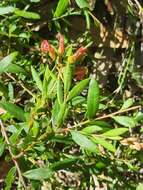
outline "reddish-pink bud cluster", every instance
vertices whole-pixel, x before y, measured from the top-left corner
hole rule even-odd
[[[41,43],[41,45],[40,49],[42,53],[47,53],[49,50],[49,44],[47,40],[43,40]]]
[[[88,49],[84,47],[80,47],[73,55],[68,57],[68,61],[71,63],[73,63],[80,60],[81,59],[85,56],[87,50]]]
[[[42,53],[48,53],[49,51],[49,55],[53,61],[54,59],[55,61],[55,50],[52,46],[47,40],[43,40],[41,43],[41,47],[40,48]]]
[[[41,47],[40,48],[41,52],[45,54],[48,53],[51,59],[54,60],[56,59],[56,54],[55,49],[47,40],[43,40],[41,43]],[[74,54],[68,57],[68,62],[71,63],[75,63],[77,61],[81,60],[86,54],[87,48],[85,47],[80,47]],[[58,60],[60,60],[65,51],[64,38],[64,36],[62,34],[58,33],[56,37],[57,37],[59,44],[57,53],[60,59]]]
[[[81,59],[85,54],[87,50],[88,49],[84,47],[80,47],[74,54],[73,57],[75,61],[77,61]]]
[[[56,36],[59,42],[59,46],[58,53],[61,57],[63,55],[65,50],[64,43],[64,36],[62,34],[58,33],[57,36]]]

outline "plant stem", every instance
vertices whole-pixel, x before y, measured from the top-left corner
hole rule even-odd
[[[22,175],[22,173],[20,169],[19,165],[16,159],[15,158],[14,154],[12,152],[11,146],[8,146],[8,149],[11,156],[12,160],[14,163],[18,173],[19,177],[19,179],[24,188],[25,189],[26,189],[26,185],[24,179]],[[1,120],[0,119],[0,123],[2,135],[4,138],[7,144],[10,145],[10,144],[6,131],[4,126]]]
[[[110,114],[101,116],[102,117],[96,117],[98,118],[94,119],[94,121],[104,119],[110,118],[118,114],[124,113],[129,111],[141,108],[141,107],[139,104],[138,106],[134,106],[127,109],[120,110]],[[85,120],[87,121],[83,121],[74,125],[70,128],[66,128],[59,131],[61,132],[65,132],[70,131],[70,130],[79,126],[81,126],[89,123],[91,121],[89,120]]]
[[[118,114],[124,113],[129,111],[141,108],[140,104],[139,106],[135,106],[127,109],[120,110],[116,112],[106,115],[96,118],[95,120],[99,120],[109,118],[114,116]]]

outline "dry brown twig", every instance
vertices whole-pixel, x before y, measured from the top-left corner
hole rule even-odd
[[[103,119],[111,118],[116,115],[124,113],[130,111],[141,108],[141,107],[139,104],[138,106],[134,106],[127,109],[120,110],[116,112],[109,114],[101,116],[96,118],[95,121]],[[61,130],[60,132],[65,132],[70,131],[70,130],[79,126],[82,126],[89,123],[90,121],[91,120],[87,120],[85,121],[84,121],[80,123],[75,124],[75,125],[70,128],[66,128]]]

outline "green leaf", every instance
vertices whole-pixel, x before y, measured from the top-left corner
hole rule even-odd
[[[47,65],[44,76],[44,78],[48,81],[50,77],[54,80],[57,80],[57,78],[55,74],[54,75],[53,71],[50,70],[48,65]]]
[[[37,13],[27,11],[23,10],[16,9],[15,12],[15,14],[21,17],[29,19],[40,19],[40,15]]]
[[[40,0],[30,0],[30,2],[36,3],[40,2]]]
[[[53,79],[49,80],[47,86],[48,84],[47,91],[47,97],[51,99],[53,99],[57,94],[57,80],[56,80],[52,78]]]
[[[102,131],[102,127],[94,125],[90,125],[92,126],[84,127],[86,128],[82,129],[82,132],[87,133],[85,134],[90,134],[94,133],[98,131]]]
[[[9,171],[6,177],[5,182],[5,186],[4,190],[11,190],[12,188],[12,183],[14,182],[15,178],[16,168],[14,167],[12,167]]]
[[[69,0],[59,0],[58,4],[56,8],[56,10],[54,14],[54,17],[58,17],[62,15],[67,9],[69,2]]]
[[[0,7],[0,15],[5,15],[6,14],[13,13],[15,10],[15,8],[11,6],[6,6],[8,7]]]
[[[139,122],[143,121],[143,113],[142,112],[138,112],[135,116],[135,121]]]
[[[64,69],[64,93],[67,94],[71,86],[72,74],[72,69],[71,71],[72,67],[71,69],[71,64],[67,63],[66,67]]]
[[[86,21],[86,29],[89,30],[90,30],[90,24],[91,26],[90,19],[90,15],[88,10],[86,9],[85,8],[84,13]]]
[[[63,88],[62,83],[60,77],[57,82],[57,98],[60,105],[62,104],[64,99],[63,94]]]
[[[30,132],[32,133],[32,136],[36,138],[38,134],[40,129],[39,124],[37,121],[34,121],[33,125]]]
[[[99,88],[97,81],[92,77],[89,84],[89,87],[87,99],[87,117],[90,119],[94,118],[98,110],[99,106],[100,95]]]
[[[89,2],[86,1],[88,0],[75,0],[80,9],[87,8],[89,8]]]
[[[60,105],[60,107],[57,117],[57,126],[59,127],[63,124],[64,120],[65,113],[66,109],[67,106],[65,102],[64,103]]]
[[[43,88],[42,85],[42,81],[41,81],[39,76],[35,69],[31,66],[32,78],[33,76],[34,81],[35,81],[37,86],[42,93]]]
[[[24,114],[25,114],[23,110],[18,106],[9,102],[3,102],[5,101],[1,102],[0,103],[0,107],[1,107],[8,112],[13,116],[19,120],[21,121],[25,121],[25,117]]]
[[[67,170],[68,166],[70,168],[73,163],[74,165],[77,161],[78,160],[80,159],[77,157],[75,158],[68,158],[61,161],[56,162],[50,165],[50,168],[55,171],[56,170],[65,169],[66,168]]]
[[[28,171],[22,174],[26,177],[26,178],[36,180],[42,180],[47,179],[51,177],[53,172],[52,171],[50,168],[39,168],[37,169],[33,169]]]
[[[86,102],[86,98],[82,96],[77,96],[73,98],[72,101],[72,105],[75,106],[79,104],[81,105],[83,102]]]
[[[15,64],[10,64],[7,68],[7,72],[12,73],[18,74],[21,73],[25,75],[27,75],[27,72],[21,67]]]
[[[5,143],[2,141],[0,141],[0,158],[3,154],[5,149]]]
[[[101,137],[107,138],[111,140],[116,140],[117,141],[122,139],[122,137],[120,136],[112,136],[114,137],[109,136],[107,137],[103,136]]]
[[[128,128],[115,128],[117,129],[113,129],[106,132],[101,135],[107,137],[112,137],[119,136],[123,134],[128,131]]]
[[[108,150],[112,152],[115,152],[116,150],[112,144],[101,138],[95,137],[95,135],[92,139],[96,144],[100,144],[101,145]]]
[[[134,101],[132,98],[130,98],[126,100],[122,106],[121,110],[122,108],[122,110],[125,109],[126,109],[133,105]]]
[[[104,121],[98,120],[90,120],[88,124],[89,125],[93,125],[101,127],[102,131],[103,132],[104,132],[108,131],[112,128],[110,124]]]
[[[69,93],[67,99],[67,101],[71,100],[72,98],[76,96],[83,91],[83,90],[87,85],[89,83],[89,79],[85,79],[79,82],[79,83],[75,85]]]
[[[14,88],[11,82],[9,82],[8,85],[8,95],[10,99],[10,100],[14,99]]]
[[[50,139],[49,137],[49,141],[51,141],[53,143],[57,143],[57,142],[61,144],[70,145],[74,144],[73,143],[72,139],[67,136],[59,135],[53,135],[53,137],[52,135]]]
[[[121,125],[125,126],[126,127],[135,127],[136,126],[136,122],[134,118],[133,117],[123,116],[116,116],[112,117],[115,121]]]
[[[108,123],[104,121],[98,120],[91,120],[89,123],[89,124],[94,125],[101,126],[103,128],[111,128],[111,125]]]
[[[56,99],[53,105],[52,110],[52,121],[55,126],[57,123],[57,116],[59,112],[60,106],[58,100]]]
[[[91,152],[97,152],[97,147],[95,143],[93,142],[88,138],[84,135],[77,131],[73,131],[71,132],[73,141],[74,141],[82,148],[87,150]]]
[[[143,190],[143,183],[139,183],[139,184],[136,189],[137,190]]]
[[[6,98],[8,95],[8,90],[6,86],[6,84],[5,86],[1,80],[0,83],[0,93],[1,91]]]
[[[14,52],[5,57],[0,61],[0,74],[4,73],[2,72],[7,72],[8,67],[10,66],[17,56],[18,54],[18,52]]]

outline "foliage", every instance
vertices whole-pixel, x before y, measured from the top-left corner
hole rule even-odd
[[[124,51],[118,73],[118,79],[116,80],[117,88],[112,91],[112,86],[108,86],[108,83],[103,87],[94,72],[94,67],[92,63],[96,62],[92,52],[90,48],[94,47],[94,41],[90,29],[94,26],[98,29],[103,27],[99,18],[94,15],[94,11],[99,2],[90,1],[90,3],[86,0],[82,1],[78,0],[71,2],[67,0],[60,0],[53,5],[51,12],[52,18],[48,21],[47,32],[47,41],[40,32],[36,30],[36,23],[40,27],[42,20],[42,12],[33,8],[41,5],[39,0],[25,0],[20,2],[15,0],[0,2],[0,38],[1,42],[0,55],[0,126],[1,130],[0,139],[0,151],[1,171],[0,178],[4,179],[2,186],[7,190],[14,188],[19,189],[93,189],[103,187],[109,189],[142,189],[142,163],[143,161],[141,153],[143,149],[141,124],[143,123],[142,102],[142,97],[141,93],[131,94],[131,97],[126,96],[126,91],[132,87],[132,80],[137,90],[142,91],[142,80],[139,73],[135,68],[135,57],[136,49],[135,38],[136,32],[132,28],[132,22],[128,29],[134,37],[130,43],[132,44]],[[80,19],[82,16],[85,20],[86,32],[81,36],[75,40],[67,36],[74,24],[68,20],[70,16],[75,16]],[[132,4],[126,0],[126,13],[130,21],[137,23],[143,10],[140,4]],[[101,5],[106,5],[110,16],[115,14],[110,1],[103,1]],[[134,9],[135,5],[142,12],[136,13]],[[67,29],[62,31],[62,25]],[[99,56],[102,60],[102,51]],[[102,43],[106,46],[104,39]],[[139,77],[135,77],[136,72]],[[65,175],[64,180],[62,174]]]

